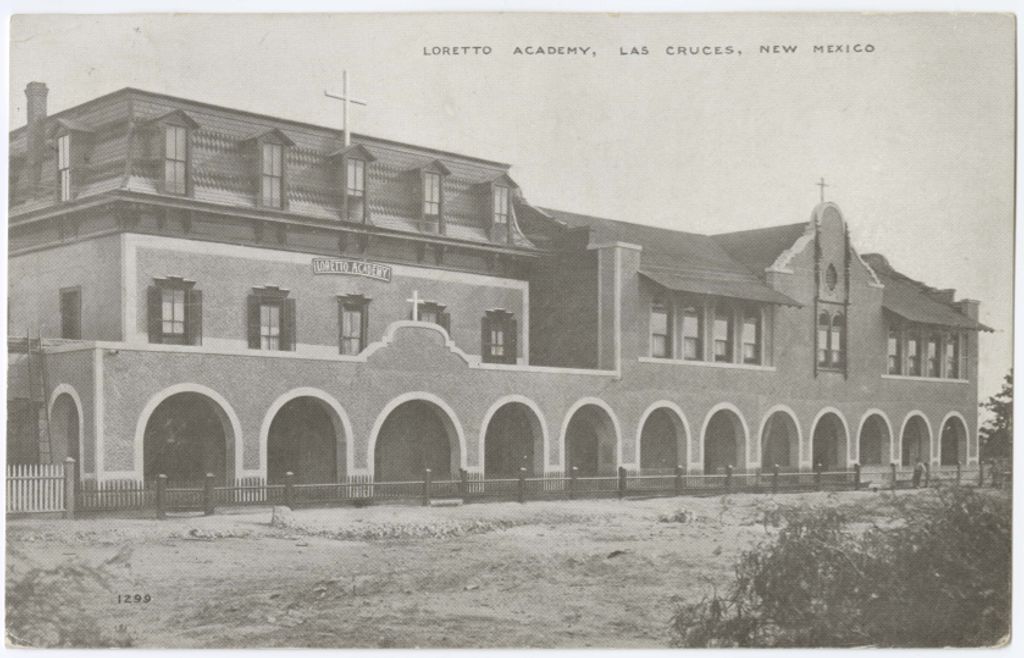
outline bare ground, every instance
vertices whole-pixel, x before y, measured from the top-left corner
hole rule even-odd
[[[728,582],[738,555],[774,531],[771,522],[780,507],[810,505],[845,506],[866,522],[885,522],[890,499],[887,493],[847,492],[693,498],[476,504],[449,508],[383,507],[300,510],[290,514],[286,525],[272,525],[270,508],[173,519],[9,520],[7,526],[8,577],[16,580],[31,568],[73,563],[98,566],[110,575],[110,588],[80,597],[80,616],[143,647],[666,647],[674,596],[693,601]],[[150,594],[150,603],[117,603],[117,595]]]

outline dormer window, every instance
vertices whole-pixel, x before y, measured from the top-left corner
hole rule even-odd
[[[369,200],[370,193],[368,176],[370,164],[377,159],[364,145],[354,144],[330,153],[328,157],[332,159],[337,158],[340,210],[342,220],[360,223],[369,222]]]
[[[261,148],[261,202],[263,206],[274,208],[283,208],[284,186],[284,146],[276,143],[262,143]]]
[[[71,172],[70,134],[64,134],[57,138],[57,152],[59,195],[60,201],[69,201],[72,197]]]
[[[349,157],[346,161],[346,193],[350,200],[354,198],[361,199],[365,197],[365,161]]]
[[[423,213],[425,221],[439,222],[441,211],[441,174],[433,172],[424,172],[423,177]]]
[[[186,195],[187,190],[188,142],[188,131],[186,127],[177,125],[167,125],[165,129],[164,170],[164,191],[169,194]]]
[[[501,185],[496,185],[493,189],[492,204],[493,202],[493,213],[492,220],[495,227],[503,227],[508,225],[509,215],[509,209],[510,191],[508,187]]]

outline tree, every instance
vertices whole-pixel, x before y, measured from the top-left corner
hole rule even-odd
[[[979,405],[992,414],[980,430],[980,450],[982,459],[1001,458],[1007,458],[1011,457],[1013,430],[1013,373],[1012,368],[1004,378],[1003,388],[998,392]]]

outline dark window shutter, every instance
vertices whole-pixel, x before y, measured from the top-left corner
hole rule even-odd
[[[506,322],[506,345],[505,356],[507,363],[513,364],[517,363],[518,349],[518,330],[517,321],[514,317],[509,316]]]
[[[192,345],[202,345],[202,323],[203,319],[202,300],[202,290],[191,289],[186,292],[186,322],[187,344]]]
[[[490,326],[490,317],[486,315],[481,318],[481,359],[483,362],[487,362],[491,361]]]
[[[438,313],[438,324],[442,327],[450,334],[450,313],[442,311]]]
[[[162,343],[162,293],[160,288],[156,286],[149,286],[147,298],[147,310],[149,343]]]
[[[343,299],[339,298],[337,307],[338,339],[339,353],[343,353],[344,327],[344,310],[345,304]]]
[[[360,339],[360,351],[366,348],[367,343],[368,331],[369,301],[364,301],[362,308],[361,322]]]
[[[282,303],[281,334],[281,339],[280,344],[282,350],[290,351],[294,351],[296,346],[296,299],[284,299]]]
[[[247,299],[247,331],[249,347],[253,349],[259,349],[261,345],[260,336],[260,306],[259,297],[255,295],[249,295]]]

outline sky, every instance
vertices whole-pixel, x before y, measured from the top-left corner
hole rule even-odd
[[[981,302],[981,321],[997,330],[981,337],[980,397],[995,393],[1011,364],[1014,194],[1014,18],[996,14],[792,14],[617,14],[169,15],[15,16],[11,24],[10,128],[24,125],[24,86],[33,79],[47,83],[51,113],[127,85],[311,123],[340,127],[340,105],[322,94],[340,89],[341,71],[348,69],[353,94],[369,104],[351,110],[352,131],[511,163],[511,174],[533,204],[629,221],[710,233],[806,221],[819,198],[818,178],[827,180],[826,198],[839,204],[849,224],[854,245],[861,253],[882,252],[904,274]],[[515,54],[515,48],[582,47],[587,54]],[[434,48],[489,46],[490,54],[432,55]],[[761,54],[761,46],[797,46],[787,54]],[[694,47],[710,54],[667,54]],[[813,53],[816,44],[839,52]]]

